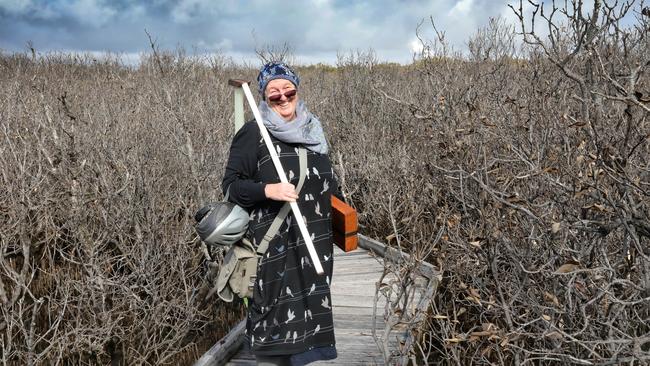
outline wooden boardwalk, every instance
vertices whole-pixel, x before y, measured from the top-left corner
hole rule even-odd
[[[338,356],[335,360],[315,362],[309,365],[384,365],[384,359],[372,333],[373,325],[377,328],[377,334],[382,335],[384,330],[384,311],[385,301],[382,296],[377,304],[376,324],[373,324],[373,315],[375,290],[384,268],[384,257],[394,260],[383,245],[363,237],[360,243],[360,249],[345,254],[335,246],[333,278],[331,286],[335,335]],[[244,322],[241,322],[230,334],[220,341],[197,362],[194,366],[221,365],[225,364],[233,366],[246,365],[255,365],[255,360],[243,341]],[[398,338],[395,334],[388,344],[393,349],[397,348]],[[369,248],[374,251],[370,251],[361,247]],[[428,282],[423,281],[425,287]],[[403,333],[400,338],[404,339]],[[377,251],[379,255],[372,252]]]

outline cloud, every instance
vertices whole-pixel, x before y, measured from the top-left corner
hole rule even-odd
[[[415,37],[411,39],[411,40],[408,44],[408,46],[412,53],[416,54],[420,54],[423,51],[424,47],[421,41],[416,37]]]
[[[410,62],[413,54],[422,48],[415,38],[416,26],[424,19],[421,29],[421,36],[428,40],[436,38],[428,17],[432,17],[438,30],[445,32],[446,38],[455,49],[464,49],[466,41],[479,27],[487,24],[490,17],[503,15],[510,22],[516,21],[506,3],[516,0],[403,0],[386,1],[310,0],[280,3],[272,0],[154,0],[148,1],[124,0],[0,0],[0,48],[11,51],[23,50],[26,42],[32,40],[37,50],[80,50],[136,53],[149,51],[144,28],[150,33],[161,48],[173,49],[179,46],[208,53],[221,51],[236,58],[253,59],[255,46],[290,44],[300,60],[335,62],[337,53],[363,51],[373,48],[379,60]]]
[[[176,22],[180,24],[186,24],[198,18],[202,18],[208,16],[218,16],[216,10],[219,3],[214,1],[194,0],[182,0],[173,7],[171,14],[171,18]]]
[[[25,11],[29,8],[31,4],[31,0],[7,0],[0,2],[0,10],[4,10],[10,14],[19,14]]]
[[[75,0],[67,2],[61,2],[61,13],[68,14],[75,19],[81,24],[93,27],[100,27],[106,24],[113,19],[117,12],[117,11],[105,2],[94,0]]]
[[[453,17],[466,16],[471,12],[474,1],[475,0],[460,0],[455,4],[449,12],[448,14]]]

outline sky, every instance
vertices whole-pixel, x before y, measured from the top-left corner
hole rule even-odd
[[[500,17],[514,22],[514,15],[507,5],[519,0],[396,0],[392,1],[314,0],[277,1],[267,0],[154,0],[144,1],[122,0],[0,0],[0,50],[7,52],[24,52],[29,41],[38,52],[61,51],[100,54],[107,51],[122,54],[125,59],[133,61],[139,59],[139,55],[150,50],[146,30],[161,49],[173,50],[181,46],[190,53],[207,54],[219,53],[230,57],[237,62],[255,60],[255,47],[278,46],[287,43],[292,47],[296,63],[303,64],[323,63],[336,64],[337,56],[372,49],[379,61],[409,63],[420,44],[416,37],[416,26],[424,20],[421,30],[425,39],[434,37],[429,17],[433,18],[437,28],[445,32],[446,38],[453,47],[460,50],[465,49],[467,40],[480,27],[486,25],[491,17]]]

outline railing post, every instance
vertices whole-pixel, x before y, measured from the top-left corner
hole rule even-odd
[[[228,82],[229,85],[235,87],[234,98],[234,115],[235,133],[243,126],[244,122],[244,92],[242,88],[242,84],[247,82],[245,80],[235,79],[230,79]]]
[[[240,87],[235,90],[234,96],[235,126],[235,133],[243,126],[244,122],[244,92]]]

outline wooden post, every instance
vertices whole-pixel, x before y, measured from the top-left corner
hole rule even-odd
[[[234,115],[235,133],[243,126],[244,122],[244,92],[241,86],[245,83],[247,83],[247,81],[239,79],[230,79],[228,82],[229,85],[236,88],[234,94]]]
[[[244,96],[242,88],[236,88],[234,96],[235,126],[235,133],[243,126],[244,122]]]

